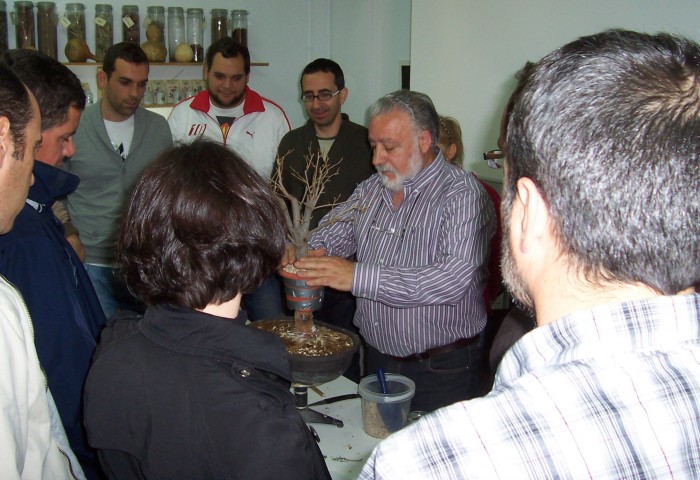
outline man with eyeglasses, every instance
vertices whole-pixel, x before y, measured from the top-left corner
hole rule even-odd
[[[212,44],[208,49],[205,57],[204,78],[208,89],[182,101],[174,107],[168,119],[174,141],[190,142],[202,136],[218,142],[234,150],[265,180],[269,178],[273,167],[279,142],[290,129],[288,118],[282,108],[248,87],[250,72],[250,55],[247,47],[238,43],[230,37],[223,37]]]
[[[183,101],[174,107],[168,119],[174,141],[190,142],[201,137],[206,137],[222,144],[235,151],[265,180],[269,178],[275,161],[278,143],[291,128],[288,119],[282,108],[248,87],[250,71],[250,56],[248,48],[229,37],[224,37],[211,44],[205,56],[204,77],[207,89]],[[274,274],[254,292],[244,295],[242,305],[251,320],[279,317],[285,315],[281,285]]]
[[[337,165],[337,174],[329,179],[317,204],[328,206],[314,210],[310,226],[315,229],[322,216],[331,210],[331,205],[347,200],[359,183],[370,177],[374,172],[371,161],[371,151],[367,136],[367,128],[352,122],[341,110],[348,96],[348,90],[341,67],[334,60],[318,58],[307,65],[302,72],[300,81],[301,97],[309,119],[306,124],[285,134],[278,148],[278,156],[284,156],[282,180],[287,191],[300,200],[306,191],[307,185],[298,178],[294,172],[304,172],[308,155],[322,155],[329,163]],[[350,292],[343,292],[330,288],[325,288],[322,308],[313,313],[315,318],[357,332],[353,322],[356,301]],[[344,375],[359,382],[359,353]]]
[[[282,139],[278,148],[279,157],[286,155],[283,166],[283,183],[288,192],[300,199],[305,191],[306,185],[291,172],[303,172],[306,164],[306,156],[320,154],[334,164],[338,163],[337,175],[331,178],[325,186],[324,192],[319,199],[318,205],[330,205],[335,202],[343,202],[348,198],[358,184],[371,176],[374,172],[371,161],[371,151],[367,137],[368,133],[367,128],[352,122],[346,114],[340,112],[348,96],[348,89],[345,85],[344,73],[341,68],[335,61],[324,58],[318,58],[307,65],[302,72],[300,83],[302,93],[301,98],[309,119],[305,125],[289,132]],[[312,217],[311,228],[315,228],[324,214],[330,211],[330,207],[315,210]]]
[[[486,266],[491,237],[495,229],[494,207],[486,192],[474,176],[447,162],[437,146],[439,126],[438,115],[430,98],[422,93],[400,90],[380,98],[370,110],[369,140],[373,150],[373,163],[378,173],[359,185],[347,201],[327,214],[309,241],[312,252],[294,264],[309,286],[328,286],[353,293],[357,299],[357,310],[354,321],[366,343],[369,373],[381,366],[385,372],[404,374],[415,382],[416,390],[411,405],[412,410],[429,411],[477,395],[480,377],[481,333],[486,323],[486,311],[483,292],[488,274]]]

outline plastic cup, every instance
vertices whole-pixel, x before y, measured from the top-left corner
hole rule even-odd
[[[410,379],[402,375],[387,373],[386,377],[388,394],[383,394],[376,375],[370,375],[361,379],[358,388],[361,398],[363,425],[364,431],[369,435],[376,438],[384,438],[406,426],[412,398],[415,392],[415,383]]]

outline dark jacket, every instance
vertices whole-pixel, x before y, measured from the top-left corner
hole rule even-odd
[[[279,339],[267,333],[243,325],[243,319],[230,320],[191,310],[160,306],[148,308],[143,319],[118,319],[105,328],[85,388],[85,421],[90,444],[99,450],[100,461],[111,479],[293,479],[306,480],[330,478],[322,455],[312,435],[293,405],[287,356]]]
[[[61,169],[36,161],[33,168],[35,181],[29,192],[29,200],[16,219],[13,228],[8,234],[0,236],[0,273],[18,288],[24,298],[34,326],[35,343],[39,359],[48,379],[48,383],[72,448],[89,478],[97,478],[97,457],[88,449],[82,426],[82,389],[96,344],[96,339],[105,321],[104,314],[86,271],[72,248],[65,239],[63,228],[52,212],[51,206],[56,199],[74,191],[79,183],[78,177]]]
[[[330,205],[335,201],[339,203],[344,202],[352,193],[358,184],[370,177],[375,171],[371,163],[372,155],[368,140],[368,130],[363,126],[351,122],[346,114],[341,114],[343,119],[340,129],[328,153],[329,160],[333,163],[340,162],[338,174],[331,178],[326,185],[325,191],[320,197],[318,205]],[[289,132],[281,140],[277,151],[280,157],[286,155],[283,167],[283,182],[287,190],[299,200],[305,192],[305,185],[291,174],[293,170],[303,175],[306,160],[304,156],[308,154],[311,147],[311,153],[316,154],[320,149],[319,143],[313,123],[309,120],[305,125]],[[315,228],[323,216],[330,211],[330,207],[314,210],[310,227]]]

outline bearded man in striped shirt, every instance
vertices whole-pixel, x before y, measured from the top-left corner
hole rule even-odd
[[[474,176],[447,162],[437,146],[439,127],[438,115],[430,98],[421,93],[402,90],[384,96],[375,103],[370,112],[369,139],[373,152],[373,163],[378,173],[358,186],[350,198],[327,214],[310,240],[311,254],[295,263],[310,286],[321,285],[352,293],[358,299],[354,321],[366,344],[368,371],[373,372],[377,367],[412,378],[416,387],[411,409],[429,411],[478,394],[482,361],[480,339],[486,320],[483,292],[488,275],[487,266],[490,241],[495,229],[495,211],[487,193]]]

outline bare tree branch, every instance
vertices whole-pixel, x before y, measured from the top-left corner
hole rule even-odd
[[[321,208],[333,207],[337,199],[331,204],[317,205],[320,198],[325,191],[326,184],[332,178],[337,175],[342,158],[336,162],[331,162],[328,156],[324,157],[320,152],[314,153],[310,144],[307,154],[304,155],[305,163],[304,171],[300,172],[293,168],[288,169],[291,176],[302,183],[304,192],[301,199],[297,198],[286,189],[283,181],[284,163],[291,150],[282,156],[278,156],[270,181],[270,186],[284,204],[290,240],[297,250],[297,259],[305,255],[308,250],[309,229],[314,210]]]

